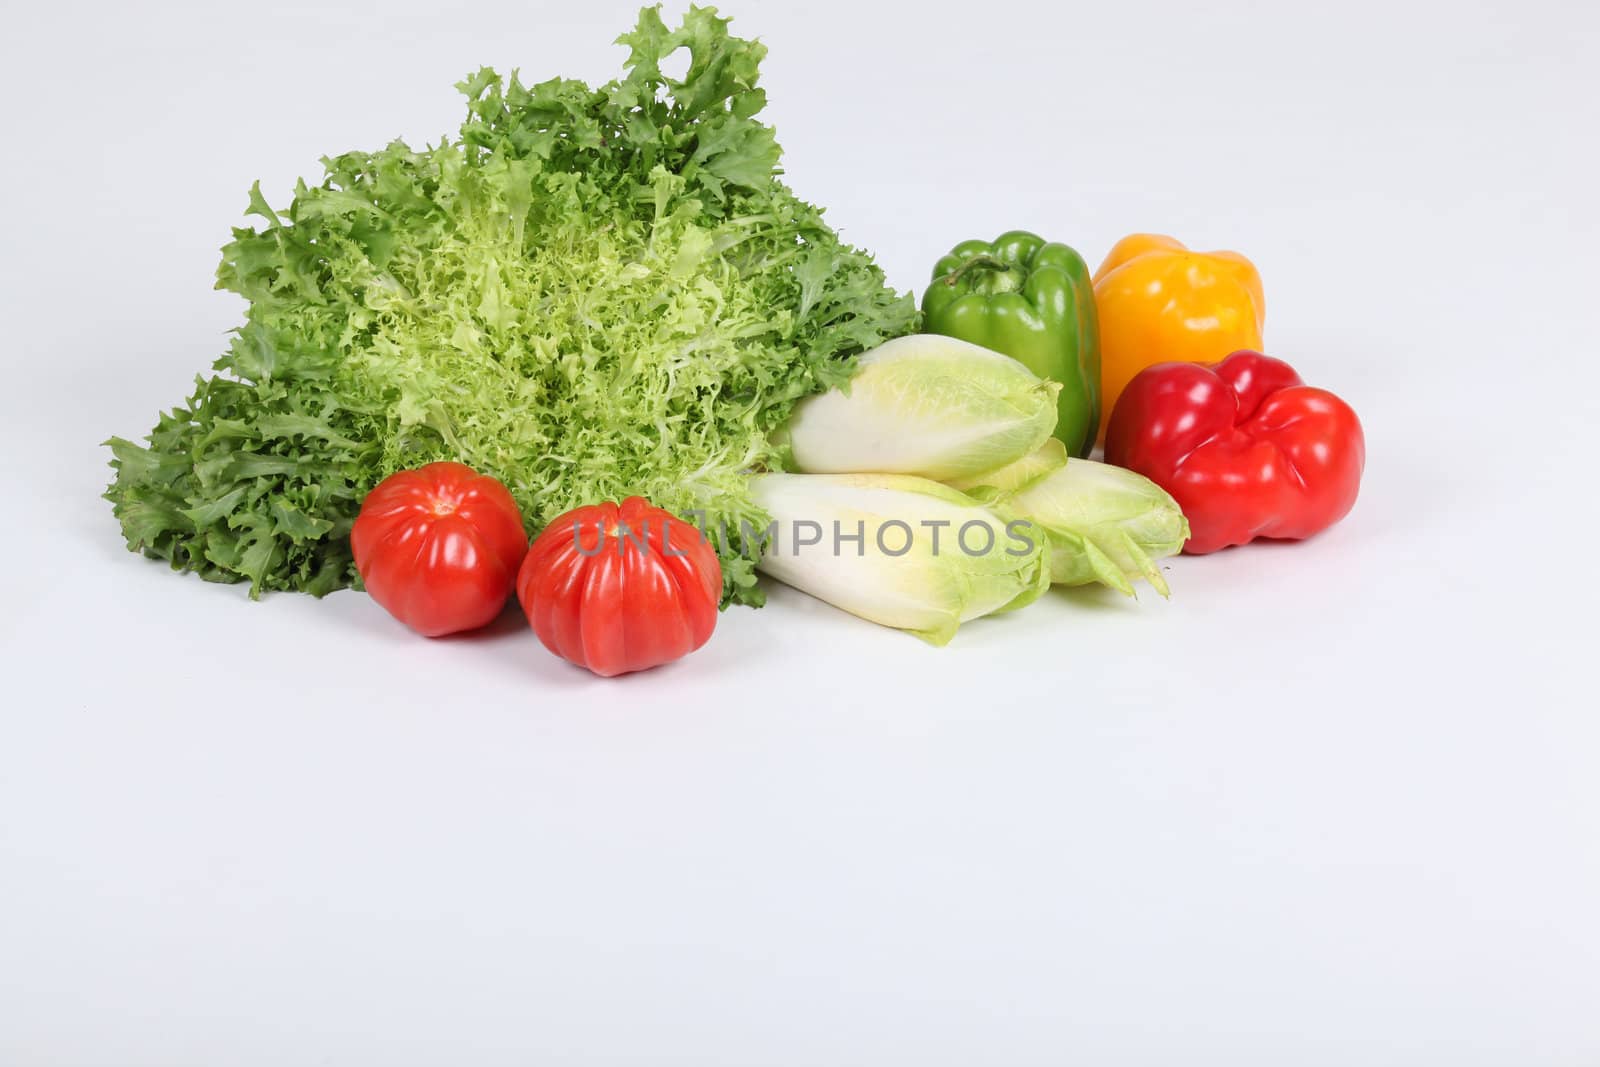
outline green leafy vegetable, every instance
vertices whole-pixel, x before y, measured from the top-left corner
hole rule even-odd
[[[244,295],[250,307],[228,350],[183,406],[161,417],[146,447],[113,438],[115,480],[107,492],[130,546],[212,580],[321,593],[355,583],[347,533],[365,493],[388,472],[440,459],[456,459],[504,480],[536,530],[571,506],[636,494],[677,513],[704,510],[711,522],[766,524],[750,495],[747,474],[777,459],[768,437],[801,398],[847,381],[857,353],[914,328],[916,313],[865,254],[847,245],[780,181],[774,131],[753,119],[766,102],[756,82],[764,45],[731,36],[713,8],[692,8],[676,30],[648,8],[620,42],[630,49],[625,77],[598,88],[562,78],[530,86],[483,69],[459,85],[469,109],[458,138],[418,151],[398,141],[379,151],[327,157],[321,185],[299,184],[288,210],[276,212],[255,187],[248,206],[259,225],[235,230],[218,272],[218,286]],[[752,560],[722,545],[726,597],[759,603]],[[681,81],[661,73],[661,61],[683,48],[691,59]]]

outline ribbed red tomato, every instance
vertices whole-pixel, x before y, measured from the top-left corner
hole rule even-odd
[[[607,678],[668,663],[698,649],[710,638],[716,624],[722,584],[719,561],[706,538],[693,525],[635,496],[618,505],[610,502],[578,508],[557,518],[534,540],[517,576],[517,594],[533,630],[550,651]]]
[[[528,543],[517,504],[503,484],[460,463],[438,462],[387,477],[368,494],[351,531],[351,544],[356,565],[370,596],[399,620],[427,637],[484,627],[502,611],[512,591],[518,567]]]

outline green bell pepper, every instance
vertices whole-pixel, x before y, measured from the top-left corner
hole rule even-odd
[[[1101,373],[1097,317],[1090,273],[1083,258],[1071,248],[1024,231],[1010,231],[991,242],[963,241],[937,263],[923,301],[924,331],[963,339],[1016,358],[1039,376],[1061,383],[1055,434],[1071,455],[1085,457],[1094,446],[1099,420]]]

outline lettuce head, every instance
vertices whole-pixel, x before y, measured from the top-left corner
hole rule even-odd
[[[243,295],[249,307],[227,350],[185,403],[161,417],[143,445],[113,437],[115,480],[106,492],[130,547],[212,580],[320,594],[357,582],[347,536],[364,494],[390,472],[445,458],[466,463],[507,483],[534,532],[566,509],[638,493],[667,509],[735,527],[768,519],[749,494],[748,474],[777,463],[770,437],[800,399],[847,381],[855,355],[914,328],[915,310],[863,252],[849,246],[782,182],[774,131],[756,119],[766,100],[757,83],[764,45],[732,36],[713,8],[695,8],[673,29],[650,7],[618,42],[629,49],[624,76],[598,88],[563,78],[527,85],[484,68],[461,83],[468,111],[457,135],[420,150],[401,143],[324,158],[320,184],[299,184],[287,209],[272,208],[256,187],[249,196],[250,226],[235,229],[218,271],[218,287]],[[759,602],[752,560],[721,546],[726,599]],[[683,49],[690,59],[681,79],[662,72],[662,61]]]

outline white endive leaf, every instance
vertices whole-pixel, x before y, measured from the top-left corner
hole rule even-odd
[[[1020,459],[1001,468],[962,479],[952,480],[947,484],[981,500],[992,498],[996,500],[1012,495],[1029,485],[1067,465],[1069,458],[1064,444],[1053,436],[1041,446]]]
[[[1104,463],[1074,458],[1061,468],[1031,482],[994,505],[997,512],[1008,519],[1025,519],[1044,529],[1051,545],[1050,562],[1052,582],[1074,585],[1098,582],[1134,596],[1132,581],[1142,577],[1163,597],[1169,596],[1169,588],[1155,560],[1179,553],[1190,532],[1188,522],[1171,496],[1148,479],[1132,471]]]
[[[775,439],[789,447],[795,470],[807,473],[888,473],[913,475],[941,481],[960,480],[1010,464],[1028,455],[1049,439],[1056,423],[1059,383],[1044,381],[1015,359],[957,339],[934,335],[913,335],[894,339],[861,356],[847,392],[836,390],[804,400]]]
[[[1007,521],[957,491],[920,477],[890,475],[812,475],[764,474],[751,479],[752,496],[773,518],[775,534],[757,565],[760,571],[864,619],[908,631],[936,645],[947,644],[961,623],[985,615],[1019,608],[1035,600],[1049,585],[1048,546],[1043,532],[1024,521]]]

